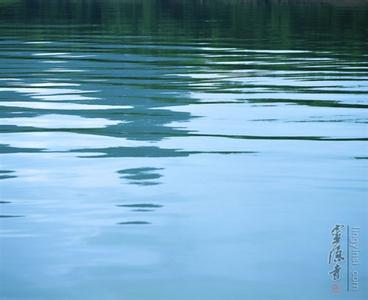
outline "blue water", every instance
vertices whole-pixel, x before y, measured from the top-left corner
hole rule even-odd
[[[368,299],[367,187],[368,6],[359,1],[335,5],[330,2],[224,1],[20,1],[0,1],[0,299],[215,300],[289,300]],[[327,263],[332,241],[331,231],[336,224],[345,225],[341,243],[344,253],[340,280],[334,281],[329,273],[333,266]],[[352,265],[352,246],[347,247],[347,227],[360,226],[360,265]],[[359,273],[359,291],[354,289],[351,274],[356,269]]]

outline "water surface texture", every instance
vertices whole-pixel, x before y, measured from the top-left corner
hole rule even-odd
[[[367,186],[368,30],[368,5],[366,1],[205,1],[86,1],[0,0],[0,298],[6,300],[44,299],[137,300],[316,300],[343,299],[368,299]],[[328,262],[333,237],[331,232],[335,225],[344,225],[340,242],[344,258],[341,262],[340,280],[333,280],[331,272],[335,265]],[[353,248],[346,243],[354,227],[359,227],[359,264],[354,265],[351,257]],[[355,284],[357,271],[359,288]]]

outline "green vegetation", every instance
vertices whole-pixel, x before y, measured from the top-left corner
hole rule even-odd
[[[0,6],[11,5],[15,4],[21,1],[19,0],[0,0]]]
[[[210,40],[214,43],[225,38],[238,39],[242,40],[250,46],[264,45],[266,40],[274,46],[283,48],[297,47],[295,36],[304,36],[306,40],[315,40],[322,44],[331,41],[340,41],[338,46],[351,46],[351,40],[364,40],[368,34],[368,4],[366,0],[341,1],[271,0],[205,0],[201,1],[191,0],[182,1],[156,0],[149,1],[141,0],[107,0],[103,1],[91,0],[48,1],[44,0],[2,0],[0,3],[7,4],[7,9],[1,16],[0,21],[4,24],[22,23],[26,18],[28,25],[39,26],[38,31],[32,30],[32,35],[36,34],[35,38],[41,38],[45,33],[65,31],[73,32],[73,26],[78,26],[78,32],[82,26],[89,27],[93,26],[104,34],[139,35],[156,35],[186,39],[190,37],[195,39]],[[341,8],[341,5],[350,3],[348,7]]]

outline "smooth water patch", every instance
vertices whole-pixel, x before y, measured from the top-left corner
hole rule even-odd
[[[65,115],[55,114],[48,114],[46,115],[38,116],[30,118],[24,117],[2,118],[0,121],[0,125],[12,125],[20,127],[46,128],[61,128],[59,129],[68,128],[93,128],[106,127],[110,125],[122,124],[125,121],[116,121],[108,120],[100,118],[93,118],[93,119],[76,116]]]
[[[368,87],[366,43],[367,29],[367,5],[354,1],[238,1],[45,1],[7,0],[0,3],[0,298],[12,300],[34,299],[219,300],[227,299],[324,300],[337,296],[345,299],[366,300],[367,290],[363,283],[368,274],[363,261],[360,269],[361,291],[352,294],[341,284],[341,295],[333,295],[327,259],[331,244],[331,229],[338,223],[362,228],[361,253],[368,251],[362,232],[367,229],[367,129]],[[340,283],[346,284],[349,274],[342,271]]]

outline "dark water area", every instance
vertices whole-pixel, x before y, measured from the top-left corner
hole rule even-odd
[[[0,299],[27,299],[222,300],[226,299],[291,300],[368,299],[367,187],[368,29],[368,2],[363,0],[319,1],[290,0],[204,1],[0,0]],[[337,281],[330,276],[334,266],[328,261],[332,240],[331,232],[336,224],[343,225],[341,273]],[[349,245],[349,235],[354,237],[359,226],[359,246]],[[357,246],[361,254],[359,264],[354,264],[354,250]],[[359,284],[356,290],[356,271]]]

